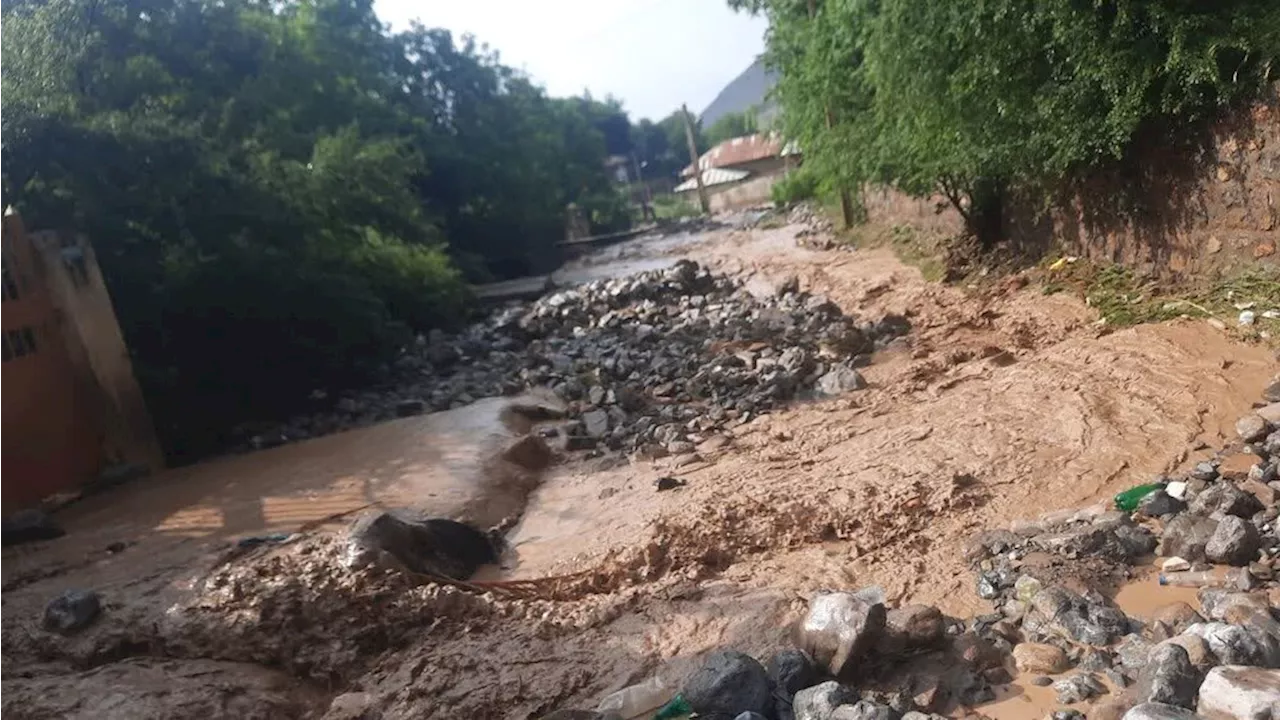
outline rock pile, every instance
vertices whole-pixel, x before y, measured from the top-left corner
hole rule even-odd
[[[824,297],[800,292],[793,284],[782,287],[775,297],[754,297],[732,278],[712,274],[691,261],[681,261],[671,268],[588,284],[551,294],[531,303],[511,305],[455,335],[434,332],[396,361],[391,389],[341,399],[333,411],[304,417],[256,437],[256,445],[269,445],[408,414],[457,407],[483,397],[515,394],[530,387],[548,386],[568,402],[575,421],[569,428],[567,449],[608,448],[656,456],[691,452],[695,444],[790,399],[815,394],[836,394],[865,386],[856,368],[868,362],[870,352],[910,329],[906,319],[895,316],[860,324]]]

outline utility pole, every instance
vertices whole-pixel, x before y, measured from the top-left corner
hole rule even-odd
[[[702,212],[709,215],[711,211],[709,200],[701,173],[701,169],[693,129],[693,121],[686,104],[682,104],[682,115],[684,119],[685,132],[689,152],[694,172]]]
[[[847,188],[841,186],[839,190],[840,203],[844,230],[852,227],[854,223],[852,199]],[[826,128],[830,131],[834,126],[834,114],[828,101],[824,106]],[[816,16],[816,5],[815,0],[808,0],[807,5],[809,20],[814,20]]]

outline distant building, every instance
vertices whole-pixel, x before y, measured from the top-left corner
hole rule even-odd
[[[763,133],[725,140],[699,157],[698,167],[709,193],[713,210],[756,204],[770,200],[772,185],[798,162],[800,155],[798,147],[794,142],[784,142],[781,136],[775,133]],[[696,194],[698,184],[694,178],[694,167],[691,163],[682,170],[681,176],[689,179],[674,188],[677,194]]]

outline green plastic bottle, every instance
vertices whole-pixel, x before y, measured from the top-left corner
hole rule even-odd
[[[1126,512],[1134,512],[1143,498],[1156,491],[1161,490],[1166,486],[1162,483],[1153,483],[1136,486],[1117,494],[1114,499],[1115,504],[1117,509]]]
[[[674,720],[691,715],[693,711],[691,707],[681,694],[677,694],[674,698],[657,710],[653,717],[653,720]]]

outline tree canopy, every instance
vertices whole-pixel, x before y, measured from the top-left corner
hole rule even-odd
[[[731,0],[730,5],[769,17],[767,61],[777,72],[783,129],[804,147],[807,167],[827,189],[855,189],[865,182],[887,183],[917,195],[945,193],[967,219],[971,230],[987,241],[999,236],[1001,202],[1010,188],[1043,188],[1084,169],[1123,159],[1140,134],[1190,126],[1214,115],[1222,106],[1253,97],[1276,77],[1275,59],[1280,52],[1280,4],[1265,0],[1229,0],[1191,4],[1182,0],[937,0]]]
[[[587,208],[601,225],[627,223],[627,207],[603,167],[606,154],[630,152],[630,123],[616,101],[553,97],[472,40],[420,25],[392,34],[377,20],[370,0],[130,0],[14,0],[3,7],[3,185],[6,202],[16,206],[32,228],[75,228],[92,239],[166,447],[178,458],[208,451],[232,422],[281,413],[313,389],[337,387],[368,375],[418,330],[461,322],[469,305],[465,283],[550,270],[570,202]]]

